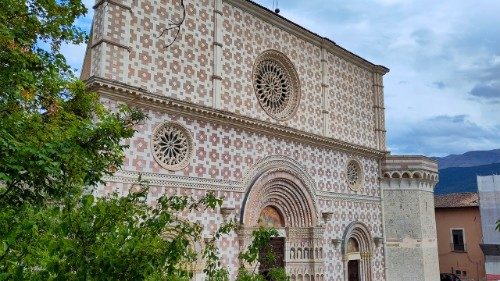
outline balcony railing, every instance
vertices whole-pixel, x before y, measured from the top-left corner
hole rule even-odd
[[[467,244],[458,244],[450,243],[450,245],[451,251],[458,252],[467,252]]]

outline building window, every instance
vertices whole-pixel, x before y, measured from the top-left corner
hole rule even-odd
[[[156,161],[163,167],[168,170],[179,170],[184,168],[189,163],[193,149],[192,146],[193,141],[190,132],[183,126],[174,122],[166,122],[157,127],[154,131],[151,142],[153,155]]]
[[[300,99],[300,84],[298,76],[293,64],[284,54],[274,50],[269,50],[262,53],[257,59],[254,65],[253,72],[253,82],[255,93],[260,104],[264,111],[272,117],[279,120],[286,120],[292,117],[296,110]]]
[[[359,191],[361,187],[362,179],[362,170],[360,164],[355,160],[350,160],[346,168],[346,181],[350,189],[354,190],[355,191]]]
[[[465,252],[466,250],[465,244],[464,241],[464,230],[462,229],[452,229],[452,250],[458,252]]]

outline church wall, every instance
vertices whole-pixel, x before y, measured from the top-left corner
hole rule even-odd
[[[91,44],[92,52],[92,64],[90,76],[95,76],[113,80],[140,88],[146,89],[150,93],[161,96],[166,96],[206,106],[212,105],[212,84],[211,80],[212,70],[214,19],[213,1],[206,0],[186,1],[186,17],[175,43],[167,47],[172,42],[176,30],[164,31],[169,25],[169,20],[177,22],[182,19],[183,11],[178,0],[152,1],[117,0],[112,2],[100,1],[96,4]]]
[[[355,221],[363,223],[368,227],[371,237],[383,237],[380,192],[378,181],[378,160],[369,156],[363,156],[301,142],[257,132],[229,124],[224,124],[187,116],[181,113],[173,114],[162,110],[142,108],[150,118],[138,127],[138,132],[126,143],[131,146],[126,152],[123,170],[117,172],[114,176],[106,178],[107,184],[99,189],[100,196],[116,190],[124,194],[135,184],[140,172],[143,179],[150,181],[151,204],[164,193],[200,197],[210,190],[225,198],[224,207],[236,208],[232,217],[239,218],[242,210],[245,193],[248,187],[244,185],[249,172],[267,157],[271,156],[287,158],[297,162],[314,181],[314,189],[319,219],[323,225],[321,214],[325,212],[332,212],[332,218],[325,226],[323,244],[325,280],[343,280],[343,258],[340,245],[331,242],[336,239],[341,239],[348,225]],[[169,171],[158,165],[152,156],[150,139],[154,127],[166,121],[175,121],[186,127],[192,133],[194,148],[193,156],[186,168],[178,171]],[[345,185],[345,169],[348,159],[359,159],[364,172],[364,184],[361,191],[355,193]],[[220,245],[225,262],[229,267],[233,276],[236,272],[239,247],[238,240],[234,233],[222,240]],[[189,220],[200,221],[206,227],[207,233],[213,231],[222,221],[222,215],[216,213],[192,213],[188,215]],[[372,267],[373,280],[384,280],[384,255],[382,246],[376,246],[372,258]],[[112,99],[102,98],[103,103],[110,108],[115,108],[118,102]]]
[[[321,49],[317,46],[312,44],[278,28],[269,23],[225,2],[223,8],[223,58],[222,62],[223,72],[222,109],[269,122],[282,124],[319,135],[323,133],[321,75]],[[265,113],[257,101],[252,82],[252,71],[254,62],[258,55],[269,49],[275,49],[285,54],[293,63],[300,79],[301,89],[301,99],[297,111],[290,120],[283,122],[277,121]]]
[[[380,191],[378,183],[378,164],[376,158],[356,155],[352,153],[315,146],[293,140],[289,140],[276,134],[271,135],[255,132],[223,123],[211,123],[205,120],[186,117],[179,114],[166,114],[151,110],[144,110],[149,118],[142,125],[138,126],[137,131],[133,137],[126,142],[131,146],[126,153],[123,169],[143,172],[184,176],[231,181],[240,181],[244,179],[245,173],[254,165],[267,156],[274,155],[279,155],[293,159],[303,165],[307,172],[316,182],[317,190],[323,192],[346,195],[380,197]],[[161,167],[151,155],[151,134],[155,127],[166,121],[173,121],[178,122],[185,126],[192,134],[194,144],[193,151],[193,158],[185,169],[177,171],[169,171]],[[352,158],[358,160],[362,164],[364,187],[361,191],[354,191],[349,188],[346,182],[346,171],[347,161]],[[108,100],[103,100],[104,104],[108,106],[116,105],[116,101]]]
[[[141,88],[155,95],[173,98],[223,110],[269,122],[371,148],[385,150],[385,140],[378,140],[375,131],[379,126],[382,131],[384,126],[376,124],[377,115],[373,107],[384,104],[376,102],[374,89],[378,82],[369,62],[355,63],[345,58],[353,55],[340,56],[328,49],[332,43],[316,36],[317,43],[296,35],[304,31],[298,27],[294,33],[278,27],[271,20],[275,15],[271,13],[259,17],[233,4],[245,1],[223,1],[220,12],[216,7],[217,0],[186,1],[186,18],[174,43],[168,46],[174,38],[176,29],[164,32],[169,20],[176,22],[181,20],[183,13],[179,0],[147,1],[118,0],[113,2],[103,1],[96,5],[92,37],[92,64],[89,76],[101,77]],[[287,121],[278,121],[267,115],[258,102],[252,86],[252,72],[253,64],[258,55],[269,49],[275,49],[285,54],[293,63],[300,79],[301,97],[296,113]]]
[[[375,123],[373,95],[372,88],[373,88],[372,73],[341,58],[330,53],[327,56],[327,84],[326,107],[329,112],[327,120],[328,130],[328,134],[335,138],[364,146],[376,148]],[[385,151],[385,140],[380,148]]]

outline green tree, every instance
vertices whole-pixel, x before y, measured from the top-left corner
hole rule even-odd
[[[278,236],[278,230],[261,226],[252,232],[252,242],[246,250],[239,255],[240,263],[240,267],[237,278],[238,281],[264,281],[268,280],[277,281],[286,281],[290,279],[286,274],[283,268],[271,268],[266,277],[261,275],[256,272],[257,268],[257,262],[263,260],[267,260],[272,262],[277,258],[271,250],[266,251],[268,256],[261,256],[262,252],[261,249],[268,249],[271,238]],[[254,267],[252,271],[247,270],[246,264]]]
[[[28,203],[37,204],[50,200],[59,199],[71,193],[79,193],[82,186],[92,186],[99,182],[103,175],[109,173],[108,168],[120,166],[123,155],[122,139],[133,136],[133,125],[144,118],[143,114],[139,111],[124,107],[113,113],[108,111],[100,104],[98,94],[88,93],[83,82],[77,79],[60,52],[60,45],[66,43],[78,44],[86,39],[85,33],[73,24],[76,18],[84,14],[86,10],[81,1],[76,0],[2,0],[0,4],[0,175],[0,206]]]
[[[143,185],[142,190],[123,196],[114,195],[107,197],[96,198],[91,195],[83,195],[79,199],[65,205],[28,206],[17,210],[22,212],[17,214],[2,212],[0,233],[4,238],[8,248],[3,254],[0,264],[0,279],[21,280],[190,280],[192,273],[190,265],[200,259],[201,255],[196,252],[193,242],[201,240],[203,227],[199,223],[186,221],[176,215],[181,212],[220,207],[223,201],[210,194],[198,200],[182,196],[161,197],[155,208],[147,203],[148,187]],[[203,254],[207,257],[207,263],[212,265],[206,272],[208,276],[227,276],[227,272],[220,268],[216,247],[206,247]],[[235,227],[233,221],[222,225],[214,235],[215,240]]]
[[[210,195],[197,200],[187,197],[161,197],[155,207],[147,204],[148,185],[141,185],[142,190],[123,196],[93,197],[91,188],[100,183],[104,175],[110,174],[121,166],[125,147],[122,141],[134,134],[134,125],[146,118],[139,110],[123,107],[110,112],[100,104],[98,95],[87,91],[83,82],[76,78],[60,51],[61,44],[79,44],[87,39],[86,33],[74,25],[75,20],[87,12],[80,0],[2,0],[0,4],[0,280],[188,280],[192,274],[189,265],[201,257],[189,245],[201,239],[202,225],[181,219],[177,214],[184,211],[218,208],[223,201]],[[216,240],[236,227],[233,221],[221,226],[206,245],[203,256],[207,265],[205,271],[209,280],[228,280],[227,271],[220,265]],[[253,279],[259,276],[248,273]]]

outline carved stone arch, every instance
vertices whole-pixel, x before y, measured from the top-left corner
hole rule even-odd
[[[401,178],[401,174],[397,172],[393,172],[392,174],[392,178]]]
[[[360,280],[365,281],[372,281],[372,265],[371,260],[373,255],[374,247],[373,237],[372,237],[368,228],[366,225],[360,222],[351,222],[347,227],[344,233],[342,241],[342,252],[344,256],[344,274],[345,280],[348,280],[349,275],[348,268],[349,268],[348,264],[350,261],[350,256],[348,250],[348,243],[349,239],[354,239],[357,244],[358,249],[359,253],[356,259],[358,264],[359,274]]]
[[[262,209],[267,206],[272,206],[278,209],[284,217],[286,227],[314,227],[319,223],[314,180],[306,173],[304,168],[298,163],[292,159],[286,157],[276,156],[271,156],[263,159],[248,171],[245,174],[244,186],[246,187],[246,191],[240,221],[244,225],[250,227],[255,225]]]
[[[361,222],[353,222],[349,224],[344,232],[342,242],[342,253],[347,255],[347,243],[350,238],[355,238],[358,243],[360,252],[372,252],[374,248],[373,240],[371,235],[367,226]]]
[[[278,229],[285,234],[275,239],[284,239],[284,247],[280,248],[286,253],[277,255],[283,258],[285,269],[289,274],[295,274],[298,281],[307,276],[313,278],[316,273],[322,272],[323,266],[314,254],[316,249],[322,247],[324,232],[324,228],[319,219],[319,209],[317,205],[315,182],[305,171],[307,170],[294,160],[286,157],[278,156],[271,156],[263,159],[247,171],[245,173],[243,184],[246,190],[240,214],[241,227],[238,231],[241,250],[245,249],[251,240],[251,232],[258,224],[264,209],[270,207],[275,209],[283,218],[283,227]],[[272,219],[262,215],[263,221],[272,221]]]
[[[411,178],[411,173],[406,171],[402,174],[402,178],[408,178],[406,179]]]

